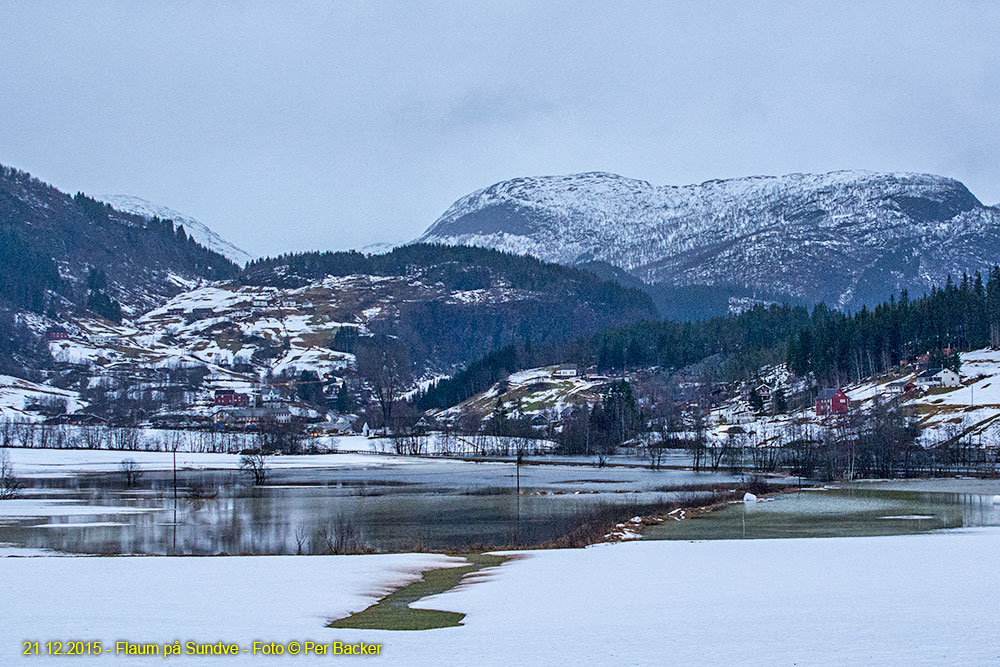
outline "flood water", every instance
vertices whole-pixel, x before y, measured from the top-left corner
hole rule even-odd
[[[870,484],[787,493],[753,504],[738,503],[692,519],[671,521],[649,529],[644,534],[645,539],[683,540],[869,536],[910,534],[943,529],[1000,526],[1000,504],[994,503],[994,494],[1000,493],[1000,482],[975,480],[964,483],[943,479],[940,483],[928,482]]]
[[[369,549],[376,551],[479,548],[494,545],[535,545],[560,536],[579,521],[580,513],[601,503],[645,503],[673,499],[679,492],[667,490],[679,486],[737,482],[738,477],[722,474],[558,466],[526,466],[521,469],[521,495],[516,494],[517,474],[513,465],[441,462],[415,464],[305,469],[272,470],[265,485],[254,486],[236,471],[179,471],[175,504],[171,472],[146,472],[133,488],[127,488],[119,473],[93,473],[33,479],[21,498],[0,503],[0,545],[8,549],[49,551],[76,554],[305,554]]]
[[[30,478],[21,499],[0,501],[0,552],[92,554],[273,554],[460,549],[539,545],[563,535],[600,506],[612,504],[637,505],[673,500],[712,486],[739,488],[739,474],[561,465],[525,465],[520,468],[520,494],[516,494],[519,473],[513,463],[470,463],[451,460],[381,459],[370,463],[311,468],[273,467],[264,485],[253,485],[236,470],[179,470],[175,502],[173,476],[169,471],[147,472],[130,488],[120,473],[73,473]],[[952,528],[1000,525],[1000,505],[992,502],[1000,490],[1000,480],[942,479],[858,484],[783,494],[755,504],[737,503],[698,517],[647,528],[643,539],[735,539],[893,535]]]

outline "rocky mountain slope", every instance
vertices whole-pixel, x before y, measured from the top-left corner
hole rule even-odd
[[[202,222],[165,206],[153,203],[141,198],[128,195],[97,195],[96,199],[109,204],[117,210],[137,215],[148,220],[155,218],[163,220],[171,220],[178,225],[183,226],[187,234],[198,243],[206,248],[226,257],[242,267],[253,258],[250,254],[224,239]]]
[[[565,264],[604,263],[618,267],[647,283],[668,289],[672,299],[691,289],[699,302],[721,294],[733,304],[767,299],[826,303],[850,310],[879,301],[904,288],[916,296],[948,277],[984,269],[1000,260],[1000,208],[983,205],[964,185],[954,179],[922,174],[844,171],[818,175],[804,174],[711,181],[697,185],[660,186],[607,173],[596,173],[516,179],[499,183],[459,199],[419,238],[418,242],[481,246],[522,253]]]

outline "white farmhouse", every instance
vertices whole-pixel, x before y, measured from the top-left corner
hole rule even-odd
[[[553,377],[566,378],[577,377],[579,373],[578,368],[575,364],[563,364],[556,367],[552,374]]]
[[[922,387],[956,387],[961,386],[960,377],[956,372],[946,368],[931,368],[919,374],[914,381],[917,386]]]

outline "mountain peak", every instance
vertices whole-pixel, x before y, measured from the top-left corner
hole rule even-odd
[[[155,217],[165,220],[172,220],[183,227],[194,240],[203,246],[226,257],[242,267],[254,257],[220,236],[201,221],[172,209],[135,196],[119,194],[113,195],[96,195],[96,199],[109,204],[116,209],[148,219]]]

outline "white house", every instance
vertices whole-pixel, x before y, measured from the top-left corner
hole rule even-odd
[[[95,344],[104,346],[111,345],[115,345],[119,344],[119,339],[117,335],[110,333],[99,333],[90,335],[90,341]]]
[[[914,381],[917,386],[924,387],[956,387],[961,386],[960,377],[956,372],[946,368],[931,368],[919,374]]]
[[[553,371],[552,376],[555,377],[560,377],[564,378],[577,377],[579,373],[578,368],[575,364],[561,364]]]
[[[269,405],[280,404],[284,402],[281,392],[275,387],[271,386],[264,391],[262,395],[262,401],[264,405]]]
[[[744,404],[738,403],[720,411],[720,416],[726,424],[743,424],[752,422],[756,420],[756,416],[750,408]]]
[[[899,380],[885,384],[882,389],[883,393],[894,395],[898,395],[903,394],[913,387],[913,382],[910,380]]]

